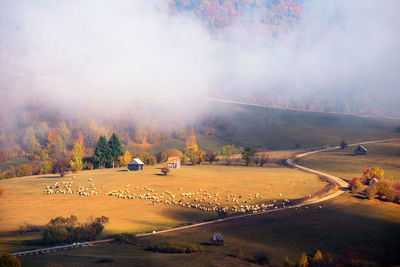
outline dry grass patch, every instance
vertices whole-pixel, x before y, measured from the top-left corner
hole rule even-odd
[[[202,197],[214,203],[215,194],[219,193],[221,206],[231,206],[235,205],[232,195],[235,194],[236,200],[245,201],[250,205],[255,205],[262,202],[272,202],[273,200],[298,198],[315,192],[323,188],[325,184],[319,180],[317,176],[286,168],[270,168],[211,166],[186,166],[178,170],[172,170],[169,176],[159,175],[160,171],[158,167],[148,167],[142,172],[128,172],[122,169],[111,169],[87,171],[76,174],[70,174],[63,178],[55,176],[36,176],[11,179],[0,181],[0,186],[8,192],[1,200],[1,211],[7,211],[7,216],[0,216],[0,228],[1,232],[15,231],[26,222],[38,226],[43,226],[52,218],[59,216],[67,217],[73,214],[83,221],[89,216],[107,216],[110,220],[110,224],[106,228],[106,233],[133,232],[138,232],[161,229],[181,224],[194,222],[216,217],[216,212],[183,207],[178,205],[168,205],[161,203],[153,205],[154,199],[125,199],[106,195],[109,191],[130,189],[131,194],[141,194],[148,193],[147,188],[153,189],[152,196],[156,193],[160,196],[163,192],[167,191],[175,196],[176,201],[183,198],[182,193],[194,193],[189,201]],[[61,184],[72,180],[72,188],[79,186],[89,188],[94,184],[96,188],[97,195],[83,196],[76,194],[56,194],[46,195],[45,188],[56,183]],[[203,195],[205,191],[212,196],[212,200]]]

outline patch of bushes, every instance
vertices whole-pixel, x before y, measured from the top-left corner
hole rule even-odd
[[[254,261],[260,265],[268,265],[270,262],[271,258],[269,254],[265,251],[258,251],[254,256]]]
[[[50,220],[50,222],[46,225],[42,234],[42,239],[44,243],[49,244],[72,243],[70,242],[85,241],[94,240],[104,229],[104,224],[108,223],[108,218],[104,216],[93,219],[93,217],[90,217],[87,222],[83,224],[79,223],[77,217],[72,214],[69,218],[59,217]]]
[[[232,253],[233,257],[241,259],[241,257],[242,259],[244,255],[241,249],[242,248],[234,248],[232,251]]]
[[[119,243],[133,243],[135,237],[134,236],[134,235],[126,233],[122,233],[117,235],[116,236],[114,240]]]
[[[202,251],[202,250],[199,246],[191,244],[162,244],[160,245],[156,245],[150,246],[149,245],[148,250],[155,252],[168,253],[182,253],[180,254],[187,253],[194,253]]]
[[[357,191],[361,188],[362,184],[360,179],[359,178],[355,178],[350,181],[349,185],[353,194],[357,193]]]
[[[33,173],[33,168],[31,164],[24,164],[20,165],[16,168],[15,173],[17,177],[28,176],[32,175]]]
[[[24,225],[20,225],[19,228],[19,233],[22,234],[28,232],[40,232],[40,230],[41,230],[39,226],[33,225],[25,222],[25,224]]]
[[[4,253],[0,258],[0,266],[9,267],[21,267],[21,265],[20,260],[16,257],[9,253]]]

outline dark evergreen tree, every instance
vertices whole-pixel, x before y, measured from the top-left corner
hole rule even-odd
[[[121,143],[118,137],[115,133],[113,133],[109,140],[108,144],[109,152],[109,156],[106,161],[108,162],[106,163],[111,163],[114,169],[114,164],[119,162],[119,157],[123,155],[121,147]]]
[[[92,158],[93,163],[96,168],[101,167],[105,167],[105,164],[109,155],[109,149],[106,138],[104,136],[100,136],[95,149],[93,153]]]
[[[242,150],[241,155],[242,153],[242,159],[245,160],[246,165],[247,167],[250,163],[255,153],[255,152],[254,148],[247,146]]]

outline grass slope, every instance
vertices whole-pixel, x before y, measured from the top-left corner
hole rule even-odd
[[[329,254],[334,257],[342,255],[347,251],[352,251],[357,255],[372,261],[399,263],[400,250],[397,244],[400,237],[400,207],[396,204],[377,201],[368,201],[357,199],[346,194],[322,204],[320,209],[317,205],[256,216],[191,229],[138,239],[136,245],[120,244],[108,244],[68,251],[60,251],[46,255],[30,256],[21,258],[23,266],[41,266],[51,261],[62,263],[66,266],[96,266],[95,261],[104,258],[112,258],[115,262],[110,266],[145,266],[152,265],[175,266],[238,266],[251,264],[251,260],[255,252],[262,250],[268,251],[272,256],[272,263],[276,266],[282,266],[286,255],[297,261],[303,251],[311,255],[319,248],[325,255]],[[202,246],[204,252],[191,254],[169,254],[149,252],[144,249],[147,245],[163,243],[182,244],[189,243]],[[221,232],[225,239],[225,247],[214,247],[206,245],[214,232]],[[235,259],[230,256],[232,249],[237,247],[241,248],[246,256],[243,260]]]
[[[400,182],[400,142],[393,142],[389,143],[380,143],[364,145],[364,147],[368,149],[368,156],[353,156],[354,147],[348,147],[342,150],[338,150],[314,154],[297,160],[298,163],[304,166],[323,171],[340,177],[347,180],[350,180],[355,177],[361,177],[363,169],[367,167],[373,167],[378,166],[385,171],[385,179],[392,182]]]
[[[358,116],[312,112],[305,112],[249,106],[233,104],[223,104],[220,103],[212,105],[213,114],[224,114],[222,115],[214,115],[214,120],[210,120],[206,123],[217,129],[216,134],[222,139],[239,146],[249,145],[279,149],[290,149],[298,145],[302,147],[317,147],[327,144],[334,144],[338,145],[342,140],[349,142],[363,141],[389,138],[399,136],[399,134],[394,132],[395,127],[400,125],[400,120],[379,118],[363,117]]]

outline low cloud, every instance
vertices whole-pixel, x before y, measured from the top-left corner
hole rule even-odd
[[[278,94],[301,101],[319,94],[328,104],[346,102],[377,106],[385,114],[400,115],[397,101],[400,97],[399,82],[400,59],[398,49],[400,42],[397,28],[400,23],[400,4],[396,0],[380,1],[305,1],[298,22],[285,25],[284,30],[276,35],[259,30],[257,13],[251,8],[220,34],[216,34],[206,23],[190,12],[178,13],[172,12],[164,1],[107,1],[103,0],[81,1],[10,1],[1,2],[0,21],[0,93],[11,100],[4,105],[41,99],[41,103],[51,103],[67,113],[83,112],[118,114],[122,111],[158,107],[155,113],[188,115],[199,112],[203,108],[198,100],[211,95],[218,89],[227,97],[247,97],[255,94],[268,93]]]

